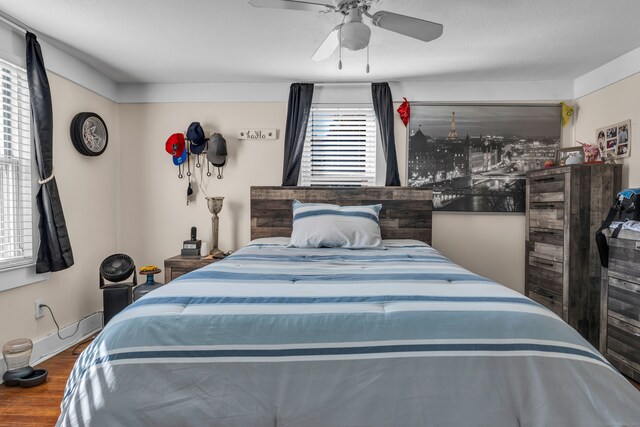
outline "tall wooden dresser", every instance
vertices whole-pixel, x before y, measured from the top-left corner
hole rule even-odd
[[[600,352],[622,373],[640,382],[640,232],[622,230],[617,238],[611,238],[609,233],[605,232],[609,242],[609,260],[608,269],[603,269],[600,341]]]
[[[527,172],[526,193],[527,214],[525,280],[525,295],[551,309],[597,348],[599,343],[601,269],[597,247],[595,243],[595,233],[605,218],[621,185],[621,165],[596,164],[592,165],[574,165]]]

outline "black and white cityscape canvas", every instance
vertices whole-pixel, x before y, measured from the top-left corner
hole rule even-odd
[[[434,191],[434,209],[444,211],[493,212],[525,212],[525,173],[530,170],[542,169],[545,161],[554,159],[561,140],[561,106],[499,105],[429,105],[411,104],[408,151],[408,183],[412,187],[432,186]]]

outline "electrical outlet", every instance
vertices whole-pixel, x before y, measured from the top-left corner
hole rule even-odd
[[[44,304],[44,300],[43,298],[39,298],[35,300],[35,318],[38,319],[44,316],[44,311],[41,305]]]

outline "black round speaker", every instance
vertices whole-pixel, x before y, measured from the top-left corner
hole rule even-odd
[[[135,267],[133,259],[127,255],[123,254],[115,254],[106,258],[100,265],[100,274],[105,279],[112,282],[120,282],[128,278],[135,271]]]

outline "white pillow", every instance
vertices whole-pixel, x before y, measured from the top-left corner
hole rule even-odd
[[[347,206],[341,207],[337,205],[305,203],[294,200],[293,205],[293,228],[291,237],[290,246],[301,248],[336,247],[356,249],[382,247],[382,242],[379,221],[379,212],[382,206],[381,204],[365,206]]]

